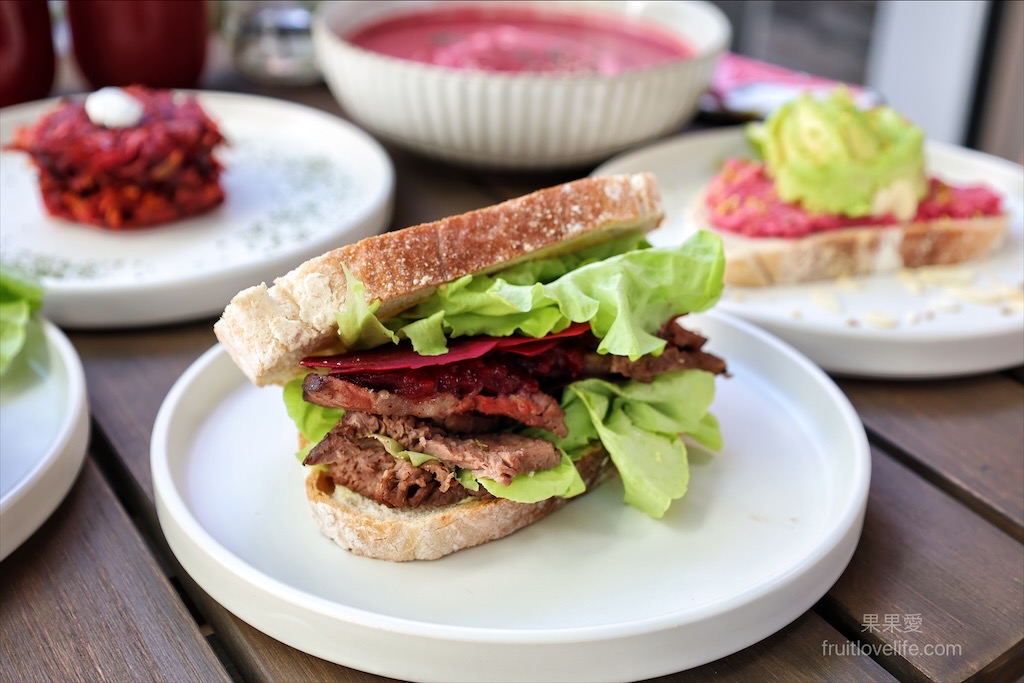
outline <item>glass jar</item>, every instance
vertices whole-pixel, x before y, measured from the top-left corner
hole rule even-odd
[[[312,16],[315,3],[309,2],[282,0],[228,0],[224,7],[223,33],[230,50],[234,66],[245,77],[256,82],[273,85],[309,85],[321,81],[321,76],[315,62],[315,53],[311,32]]]

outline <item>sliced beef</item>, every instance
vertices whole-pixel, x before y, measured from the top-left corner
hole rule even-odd
[[[501,416],[480,415],[466,413],[462,414],[455,414],[431,420],[436,424],[442,427],[449,432],[453,433],[470,434],[493,432],[503,430],[507,425],[509,421]]]
[[[542,428],[564,437],[567,433],[562,409],[553,397],[540,391],[522,392],[498,396],[475,394],[460,396],[450,392],[441,392],[425,398],[406,397],[387,390],[375,390],[334,376],[311,374],[306,377],[303,386],[305,400],[322,406],[389,416],[406,416],[442,420],[456,414],[477,414],[508,417],[529,426]]]
[[[589,376],[619,375],[640,381],[649,382],[656,376],[670,371],[686,369],[700,369],[716,374],[726,373],[726,364],[721,358],[701,350],[706,342],[706,338],[681,326],[672,318],[663,326],[657,335],[669,342],[660,356],[645,356],[633,361],[625,357],[605,355],[592,352],[585,354],[583,374]]]
[[[334,482],[378,503],[395,508],[450,505],[472,495],[487,495],[483,489],[477,494],[464,488],[456,479],[453,471],[438,461],[428,461],[419,467],[390,455],[378,441],[373,439],[353,439],[343,432],[331,431],[307,457],[306,464],[328,464],[330,475]]]
[[[452,466],[471,471],[475,476],[490,478],[507,485],[517,475],[532,471],[548,469],[557,465],[561,458],[560,452],[547,440],[510,433],[499,433],[468,435],[449,434],[444,429],[424,420],[408,417],[377,416],[350,410],[332,431],[331,436],[350,439],[358,444],[372,434],[381,434],[396,439],[405,449],[427,454],[439,459],[447,466]],[[338,445],[321,443],[307,457],[306,464],[319,464],[338,453]]]
[[[594,376],[618,375],[644,382],[649,382],[656,376],[670,371],[686,369],[698,369],[720,374],[725,372],[726,366],[723,360],[713,355],[699,351],[691,351],[668,345],[660,356],[645,356],[633,361],[625,357],[605,355],[595,353],[587,354],[585,367],[588,375]]]
[[[703,347],[707,339],[701,335],[685,328],[674,319],[669,319],[658,332],[658,336],[666,340],[671,345],[685,350],[698,351]]]

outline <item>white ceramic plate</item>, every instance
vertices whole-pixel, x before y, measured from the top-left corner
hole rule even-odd
[[[951,182],[986,183],[1002,194],[1012,219],[1006,244],[991,257],[957,267],[874,275],[841,281],[760,288],[727,288],[718,307],[756,323],[793,344],[827,371],[850,375],[895,378],[922,378],[974,374],[1024,364],[1024,309],[1021,298],[1024,285],[1024,171],[1018,164],[954,146],[931,142],[926,147],[929,171]],[[665,225],[652,234],[651,241],[659,245],[678,243],[693,229],[688,217],[689,206],[729,156],[751,156],[740,127],[678,136],[622,155],[598,167],[592,175],[652,171],[658,176],[667,214]]]
[[[202,107],[217,121],[229,144],[217,153],[225,166],[222,182],[227,196],[224,204],[208,214],[167,225],[132,231],[110,231],[51,218],[45,211],[36,186],[35,174],[25,154],[0,151],[0,259],[39,279],[47,292],[43,314],[63,327],[85,328],[146,325],[200,318],[219,313],[235,293],[254,283],[271,280],[302,262],[329,249],[381,231],[390,219],[395,176],[387,153],[369,135],[338,117],[288,102],[240,94],[198,92]],[[55,99],[0,110],[0,141],[10,141],[14,128],[33,121],[55,105]]]
[[[26,344],[0,382],[0,560],[6,557],[32,534],[50,515],[62,501],[77,477],[87,448],[89,424],[84,373],[77,353],[65,335],[54,324],[36,317],[29,322]]]
[[[518,680],[522,681],[635,680],[687,669],[738,651],[777,631],[812,606],[843,572],[859,539],[868,488],[870,464],[866,437],[854,410],[827,376],[782,341],[734,317],[711,314],[693,317],[690,323],[710,336],[709,348],[728,359],[733,377],[720,381],[715,407],[727,445],[715,456],[691,447],[691,490],[659,521],[623,504],[621,483],[615,480],[542,521],[504,539],[428,562],[392,563],[353,556],[320,535],[308,511],[303,488],[304,470],[294,462],[295,429],[285,414],[278,390],[252,388],[218,345],[204,355],[175,384],[158,414],[152,440],[152,469],[159,519],[170,546],[186,571],[221,604],[254,627],[300,650],[353,668],[402,679],[445,681]]]

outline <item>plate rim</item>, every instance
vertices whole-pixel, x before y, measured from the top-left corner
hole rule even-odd
[[[852,430],[854,441],[851,445],[856,476],[851,478],[848,503],[831,526],[821,531],[811,550],[783,572],[760,584],[721,600],[688,610],[684,619],[677,613],[658,615],[629,622],[580,627],[542,628],[493,628],[434,623],[384,614],[331,601],[296,588],[260,571],[222,545],[195,517],[176,487],[170,470],[172,457],[165,450],[177,406],[196,380],[217,364],[231,364],[226,352],[218,343],[205,351],[181,376],[170,390],[157,415],[151,442],[151,468],[161,527],[171,518],[218,565],[281,599],[330,619],[394,634],[484,644],[552,645],[636,637],[703,620],[716,613],[726,613],[787,586],[815,567],[841,544],[854,528],[858,539],[866,504],[871,471],[870,450],[862,423],[846,397],[824,372],[787,343],[747,322],[725,313],[708,312],[701,315],[717,318],[761,343],[768,343],[797,362],[814,382],[828,393],[848,429]],[[245,378],[239,372],[237,382],[244,386]]]
[[[88,446],[89,430],[89,414],[85,374],[80,358],[67,336],[50,320],[37,315],[36,319],[43,329],[49,348],[57,353],[65,370],[63,379],[67,384],[67,403],[64,407],[66,411],[55,437],[44,456],[6,492],[0,495],[0,514],[5,517],[4,538],[0,539],[0,561],[5,558],[27,540],[58,507],[73,485],[84,462]],[[29,496],[37,489],[43,489],[38,497]],[[19,518],[17,522],[10,521],[15,517]]]

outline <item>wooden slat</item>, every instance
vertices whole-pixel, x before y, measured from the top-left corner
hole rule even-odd
[[[219,681],[231,680],[177,595],[158,568],[148,550],[91,460],[87,460],[80,478],[58,510],[32,537],[0,564],[0,676],[5,680],[44,681]]]
[[[384,683],[395,680],[347,668],[307,654],[278,641],[248,625],[223,608],[188,577],[184,576],[182,583],[203,614],[207,616],[218,637],[232,656],[244,679],[254,681],[316,681],[326,683]]]
[[[781,631],[752,646],[732,655],[692,670],[651,679],[660,683],[695,683],[708,680],[744,682],[757,680],[767,682],[827,681],[841,682],[894,681],[893,677],[869,657],[841,653],[851,651],[849,641],[813,611],[809,611]],[[187,587],[204,612],[216,615],[213,625],[220,638],[236,656],[244,678],[254,680],[311,680],[342,683],[383,683],[394,680],[346,668],[305,654],[268,637],[217,606],[198,586],[192,584]],[[835,645],[826,649],[822,643]]]
[[[156,415],[167,393],[181,374],[195,359],[216,342],[211,320],[198,323],[128,332],[119,331],[70,332],[69,336],[83,362],[91,413],[120,459],[138,485],[145,492],[149,506],[154,506],[149,455],[149,444]]]
[[[659,682],[698,683],[706,681],[745,683],[751,681],[789,683],[820,681],[843,682],[894,681],[893,677],[869,657],[841,653],[850,652],[850,642],[811,610],[784,629],[748,649],[684,673],[653,679]]]
[[[604,161],[600,161],[573,167],[554,169],[498,171],[481,173],[477,181],[481,187],[498,201],[515,197],[543,188],[570,181],[590,175]],[[736,122],[719,123],[709,122],[699,118],[685,123],[678,129],[664,134],[659,140],[669,139],[684,133],[728,126],[736,126]],[[656,140],[649,144],[657,144]]]
[[[1005,371],[1006,375],[1020,382],[1024,382],[1024,366],[1018,366]]]
[[[890,382],[843,380],[838,383],[851,400],[868,430],[907,455],[930,477],[1020,540],[1024,540],[1024,384],[996,374],[979,377],[921,382]]]
[[[1022,581],[1024,550],[1012,538],[884,453],[875,448],[870,495],[863,534],[852,562],[823,602],[830,616],[852,637],[862,637],[867,645],[888,645],[895,651],[878,659],[902,680],[961,680],[974,675],[1020,675],[1023,663],[1019,646],[1024,634],[1024,587]],[[942,655],[924,652],[938,645],[946,649]],[[884,628],[888,618],[901,630]]]
[[[535,172],[522,172],[510,171],[481,174],[478,180],[482,188],[492,196],[496,202],[524,195],[539,189],[553,186],[587,176],[593,168],[588,166],[575,168],[550,170]]]

